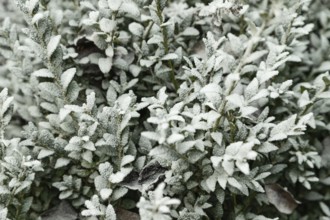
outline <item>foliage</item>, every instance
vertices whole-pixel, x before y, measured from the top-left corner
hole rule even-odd
[[[161,220],[176,219],[183,220],[214,219],[260,220],[275,219],[330,219],[330,114],[330,2],[301,0],[212,0],[92,0],[86,1],[70,0],[3,0],[0,6],[0,220],[19,219],[91,219],[118,220],[122,219]]]

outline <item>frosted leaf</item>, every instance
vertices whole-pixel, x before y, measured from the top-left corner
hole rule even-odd
[[[109,204],[106,209],[105,216],[105,220],[115,220],[117,219],[115,211],[112,205],[110,204]]]
[[[199,91],[204,94],[205,94],[206,97],[211,101],[215,100],[219,100],[221,95],[222,90],[220,86],[220,85],[214,83],[210,83],[212,84],[209,84],[204,87]]]
[[[54,76],[52,72],[50,72],[50,70],[43,68],[45,69],[41,69],[36,71],[32,73],[33,76],[38,77],[53,78],[54,78]]]
[[[184,36],[198,36],[199,34],[199,32],[196,28],[190,27],[186,28],[181,34]]]
[[[302,108],[311,103],[308,92],[307,91],[306,89],[302,94],[298,101],[298,105],[301,109]]]
[[[107,200],[110,196],[112,193],[112,189],[105,188],[100,190],[100,195],[103,200]]]
[[[132,22],[134,23],[130,23],[128,29],[129,27],[129,31],[133,34],[140,37],[142,36],[144,31],[144,27],[140,24],[136,22]]]
[[[131,0],[126,0],[128,1],[123,1],[122,7],[120,7],[119,11],[127,14],[125,15],[136,19],[139,18],[140,14],[140,10],[136,3],[135,2]],[[113,0],[108,0],[111,1]]]
[[[57,160],[55,165],[55,169],[63,167],[69,164],[70,163],[70,159],[64,158],[60,158],[58,159]]]
[[[170,144],[172,144],[176,142],[180,141],[184,139],[184,136],[182,134],[175,133],[171,134],[167,139],[167,142]]]
[[[108,57],[106,58],[100,58],[98,62],[99,67],[100,69],[103,73],[107,73],[111,70],[112,64],[112,58]]]
[[[159,35],[153,35],[147,42],[147,44],[158,44],[162,42],[163,42],[163,38]]]
[[[193,147],[196,143],[196,141],[185,141],[187,142],[177,143],[176,145],[176,149],[180,154],[184,154],[185,153],[191,149],[193,148]]]
[[[296,118],[297,115],[293,115],[288,119],[278,124],[271,130],[270,137],[269,141],[275,141],[282,140],[286,138],[287,138],[288,134],[289,131],[294,127]]]
[[[169,53],[171,54],[167,54],[161,58],[163,59],[161,60],[173,60],[178,59],[178,55],[174,53]]]
[[[109,8],[113,11],[118,11],[118,10],[121,6],[123,2],[123,0],[108,0],[108,4]]]
[[[253,62],[259,59],[263,56],[267,54],[268,52],[268,50],[260,50],[262,51],[258,51],[254,52],[244,60],[246,62],[244,62],[245,64]]]
[[[58,36],[52,36],[50,39],[49,43],[47,45],[47,54],[49,58],[50,58],[55,51],[59,45],[61,39],[61,35],[56,35]]]
[[[61,92],[57,85],[53,83],[49,82],[41,82],[43,83],[39,83],[39,85],[38,85],[40,90],[42,91],[40,92],[45,92],[53,96],[58,97],[61,95]]]
[[[134,161],[135,157],[131,155],[126,155],[122,158],[121,163],[121,167],[122,167]]]
[[[49,156],[53,155],[55,152],[52,150],[43,149],[39,152],[38,157],[38,159],[42,159]]]
[[[63,90],[66,91],[67,91],[67,89],[73,78],[76,72],[76,68],[71,68],[62,73],[61,78],[61,83],[63,87]]]
[[[317,98],[326,99],[330,99],[330,91],[325,91],[327,92],[323,92],[317,95]]]
[[[247,100],[251,99],[251,98],[257,94],[259,88],[259,84],[257,79],[255,77],[245,89],[244,94],[244,95]]]
[[[100,29],[104,32],[109,33],[111,33],[116,27],[116,21],[105,18],[102,18],[99,22]]]

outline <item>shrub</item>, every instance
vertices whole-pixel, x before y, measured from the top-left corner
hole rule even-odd
[[[330,114],[330,54],[330,1],[276,0],[216,0],[212,1],[200,0],[85,0],[17,0],[16,5],[11,1],[2,1],[0,8],[0,88],[0,220],[15,219],[120,219],[163,220],[172,219],[187,220],[210,219],[264,220],[271,219],[330,219],[330,176]]]

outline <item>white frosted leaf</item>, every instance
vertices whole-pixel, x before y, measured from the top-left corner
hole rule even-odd
[[[118,11],[118,10],[121,6],[123,2],[123,0],[108,0],[108,4],[109,8],[113,11]]]
[[[47,54],[49,58],[50,58],[59,45],[61,39],[61,35],[56,35],[58,36],[52,36],[50,39],[49,43],[47,45]]]
[[[302,94],[298,101],[298,105],[301,109],[302,108],[311,103],[308,92],[307,91],[306,89]]]
[[[161,60],[173,60],[178,59],[178,55],[174,53],[169,53],[171,54],[167,54],[161,58],[163,59]]]
[[[249,63],[253,62],[257,60],[268,53],[268,50],[264,50],[260,51],[257,51],[253,53],[244,60],[246,64]]]
[[[116,25],[116,21],[105,18],[102,18],[99,22],[100,29],[104,32],[109,33],[110,33],[115,29]]]
[[[288,132],[294,127],[296,118],[297,115],[295,114],[288,119],[284,121],[283,121],[278,124],[271,130],[270,137],[269,141],[275,141],[282,140],[286,138],[287,138]]]
[[[49,71],[51,70],[44,68],[39,70],[38,70],[32,73],[33,76],[38,77],[53,78],[54,78],[54,76],[52,72]]]
[[[221,89],[220,85],[214,83],[210,83],[212,84],[209,84],[203,87],[200,91],[202,93],[206,95],[204,96],[206,96],[208,100],[213,101],[211,100],[216,100],[220,99],[222,89]]]
[[[184,136],[182,134],[174,133],[167,138],[167,143],[172,144],[176,142],[180,141],[184,139]]]
[[[240,171],[246,175],[249,175],[250,171],[249,164],[246,162],[239,160],[237,161],[235,162],[237,163],[235,163],[237,167]]]
[[[121,163],[121,167],[122,167],[134,161],[135,157],[132,155],[126,155],[122,158]]]
[[[40,92],[45,92],[51,94],[49,95],[55,96],[57,97],[61,95],[61,92],[57,85],[53,84],[55,83],[47,82],[41,82],[43,83],[39,83],[39,86],[38,84],[40,90],[42,91]]]
[[[105,220],[117,220],[116,214],[114,209],[112,205],[110,203],[107,207],[105,215]]]
[[[180,143],[179,142],[176,146],[176,150],[181,154],[184,154],[185,153],[191,149],[193,148],[193,147],[196,143],[196,141],[188,141]]]
[[[100,58],[98,62],[99,67],[100,69],[103,73],[107,73],[111,70],[112,66],[112,58],[108,57],[106,58]]]
[[[223,137],[222,133],[218,132],[212,132],[211,135],[212,139],[220,146],[222,146],[222,141]]]
[[[127,1],[123,1],[122,7],[119,8],[120,12],[125,13],[126,13],[127,16],[134,18],[138,18],[140,15],[140,10],[136,3],[131,0]]]
[[[53,150],[43,149],[39,152],[38,157],[38,159],[42,159],[49,156],[54,154],[55,152]]]
[[[257,79],[255,77],[245,89],[244,93],[244,97],[248,100],[250,99],[257,94],[259,88],[259,84]]]
[[[146,132],[142,132],[141,134],[142,136],[152,140],[158,141],[160,139],[160,135],[155,132],[151,132],[147,131]]]
[[[76,68],[71,68],[62,73],[61,78],[61,83],[64,91],[66,91],[74,76],[76,72]]]
[[[181,34],[184,36],[198,36],[199,34],[199,32],[196,28],[190,27],[186,28]]]
[[[55,169],[60,168],[66,166],[70,163],[70,159],[64,158],[60,158],[58,159],[57,160],[55,165]]]
[[[142,36],[143,34],[144,28],[140,23],[134,22],[132,23],[130,23],[128,29],[129,27],[129,31],[133,34],[137,36]]]

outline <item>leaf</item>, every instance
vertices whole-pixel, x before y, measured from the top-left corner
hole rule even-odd
[[[308,92],[307,91],[306,89],[302,94],[298,101],[298,105],[301,109],[302,108],[311,103]]]
[[[196,141],[185,141],[187,142],[177,143],[176,148],[176,149],[180,154],[184,154],[188,151],[195,145]]]
[[[253,53],[244,60],[244,63],[247,64],[253,62],[257,60],[268,53],[268,50],[264,50],[260,51],[257,51]]]
[[[167,139],[167,143],[172,144],[176,142],[178,142],[184,139],[184,135],[176,133],[174,133],[170,135]]]
[[[62,220],[73,220],[77,219],[78,215],[78,214],[73,208],[70,204],[70,203],[64,200],[60,202],[60,204],[48,210],[41,215],[41,220],[57,220],[61,219]]]
[[[277,209],[279,211],[282,213],[287,214],[292,214],[292,213],[298,205],[298,203],[294,198],[291,193],[284,189],[279,185],[275,183],[273,184],[269,184],[265,185],[265,187],[266,195],[270,203],[274,205]]]
[[[108,4],[109,8],[113,11],[118,11],[118,10],[121,6],[123,2],[123,0],[108,0]]]
[[[147,42],[147,44],[158,44],[162,42],[163,40],[163,38],[159,35],[153,35]]]
[[[278,147],[273,144],[269,142],[264,142],[264,144],[263,142],[259,148],[258,147],[258,152],[263,153],[268,153],[274,151],[278,149]]]
[[[122,167],[134,161],[135,157],[132,155],[126,155],[122,158],[121,163],[121,167]]]
[[[324,63],[323,61],[317,70],[317,72],[325,72],[330,70],[330,61],[324,61]]]
[[[196,28],[190,27],[186,28],[181,34],[184,36],[198,36],[199,34],[199,32]]]
[[[107,73],[111,70],[112,66],[112,58],[108,57],[104,58],[99,58],[98,64],[100,69],[103,73]]]
[[[169,60],[173,60],[178,59],[178,55],[174,53],[169,53],[171,54],[167,54],[161,58],[163,59],[161,60],[166,60],[164,61]]]
[[[54,76],[52,72],[49,71],[51,70],[44,68],[39,70],[38,70],[32,73],[33,76],[38,77],[53,78],[54,78]]]
[[[109,33],[111,33],[116,27],[116,21],[105,18],[102,18],[99,22],[100,29],[104,32]]]
[[[67,91],[67,89],[73,78],[76,72],[76,68],[71,68],[62,73],[61,78],[61,83],[63,87],[63,90],[66,91]]]
[[[107,220],[117,220],[116,214],[114,209],[112,205],[110,204],[109,204],[106,209],[105,218]]]
[[[139,18],[140,14],[140,10],[136,3],[134,1],[130,0],[128,1],[123,1],[122,7],[120,7],[120,12],[126,13],[126,15],[130,16],[128,17],[137,18],[135,19]]]
[[[42,159],[49,156],[54,154],[55,152],[52,150],[43,149],[39,152],[38,157],[38,159]]]
[[[70,159],[64,158],[61,158],[57,159],[54,169],[55,167],[55,169],[63,167],[69,164],[70,163]]]
[[[330,91],[326,91],[328,92],[323,92],[317,95],[317,98],[326,99],[330,99]]]
[[[250,100],[251,98],[257,94],[259,88],[259,84],[257,79],[255,77],[245,89],[244,94],[244,96],[246,100]]]
[[[59,45],[61,39],[61,35],[56,35],[58,36],[52,36],[50,39],[49,43],[47,45],[47,54],[49,58],[50,58],[55,51]]]
[[[270,137],[269,141],[275,141],[282,140],[286,138],[287,138],[288,134],[289,131],[294,127],[295,123],[295,122],[297,115],[295,115],[297,114],[293,115],[288,119],[284,121],[283,121],[278,124],[271,130]]]
[[[321,208],[323,212],[326,216],[330,217],[330,210],[329,206],[328,206],[323,202],[321,202],[319,203]]]
[[[212,84],[209,84],[203,87],[200,91],[201,93],[205,94],[206,97],[211,101],[220,99],[222,89],[221,91],[221,89],[220,85],[214,83],[210,83]]]
[[[223,146],[222,145],[223,136],[222,133],[218,132],[215,132],[211,133],[211,136],[214,141],[216,141],[216,142],[219,146]]]
[[[130,32],[135,35],[141,37],[143,34],[144,28],[141,24],[136,22],[133,22],[129,24],[129,28],[128,26]]]
[[[42,91],[40,92],[45,92],[55,97],[59,97],[61,94],[61,92],[57,85],[53,84],[55,83],[47,82],[41,82],[43,83],[39,83],[39,86],[38,84],[40,90]]]
[[[112,189],[105,188],[100,190],[100,195],[103,200],[107,200],[110,196],[112,193]]]

